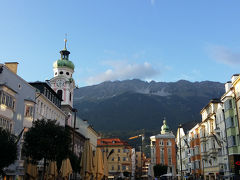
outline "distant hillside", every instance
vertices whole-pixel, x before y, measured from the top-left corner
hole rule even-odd
[[[159,132],[162,124],[163,117],[167,117],[167,122],[171,129],[175,130],[180,123],[185,123],[191,121],[200,121],[200,110],[213,98],[219,98],[224,92],[224,84],[217,82],[206,81],[200,82],[191,82],[183,80],[175,82],[146,82],[136,79],[132,80],[105,82],[97,85],[84,87],[75,90],[74,99],[74,105],[78,110],[78,115],[83,119],[87,119],[89,123],[93,125],[96,130],[107,133],[112,132],[123,132],[134,131],[144,129],[147,131]]]

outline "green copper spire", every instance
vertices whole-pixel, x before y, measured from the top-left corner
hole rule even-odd
[[[53,66],[54,68],[63,67],[72,68],[70,69],[74,70],[74,64],[69,60],[69,56],[70,52],[67,49],[67,39],[65,38],[64,40],[65,44],[64,49],[60,51],[61,57],[61,59],[54,62]]]
[[[167,124],[166,119],[167,118],[164,118],[162,127],[161,128],[161,134],[165,134],[170,132],[170,130]]]

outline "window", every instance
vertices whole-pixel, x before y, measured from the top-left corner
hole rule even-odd
[[[72,96],[71,92],[70,91],[69,100],[71,103]]]
[[[64,92],[62,90],[58,90],[57,93],[60,98],[62,98],[62,94]]]
[[[232,108],[232,100],[231,99],[224,102],[225,111],[226,110],[228,110]]]
[[[118,170],[120,170],[120,165],[118,165]]]
[[[195,149],[195,155],[198,155],[199,153],[199,146],[196,146]]]
[[[237,145],[236,144],[236,136],[229,136],[228,139],[228,143],[229,147]]]
[[[112,157],[112,161],[114,161],[114,157]]]
[[[118,161],[120,161],[120,157],[118,157]]]
[[[69,72],[66,72],[66,75],[69,75]]]
[[[168,165],[172,165],[172,153],[171,148],[168,148]]]
[[[234,127],[234,118],[232,117],[228,117],[226,120],[226,128]]]
[[[114,165],[112,165],[112,170],[114,170]]]
[[[232,100],[229,100],[229,108],[232,108]]]
[[[123,161],[126,161],[126,157],[123,157]]]
[[[164,164],[164,148],[160,148],[160,160],[161,162],[159,163]]]
[[[201,151],[202,153],[206,152],[206,145],[207,144],[203,143],[201,145]]]
[[[55,75],[57,75],[57,72],[55,72]]]
[[[60,74],[63,74],[63,71],[60,71]]]
[[[122,165],[122,170],[126,170],[126,168],[127,170],[126,165]]]
[[[33,117],[33,106],[27,105],[25,107],[25,117]]]
[[[160,146],[163,146],[164,144],[163,140],[160,140]]]
[[[118,149],[118,153],[120,153],[120,149]]]
[[[168,144],[166,145],[171,146],[172,145],[171,140],[168,140]]]
[[[128,153],[130,151],[127,149],[123,149],[123,153]]]
[[[0,104],[3,104],[12,109],[14,109],[15,104],[15,100],[12,96],[5,92],[1,91],[0,92]]]
[[[11,121],[6,119],[2,117],[0,117],[0,127],[9,131],[10,132],[12,132],[12,126],[13,126]]]

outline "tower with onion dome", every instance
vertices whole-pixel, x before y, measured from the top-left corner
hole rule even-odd
[[[166,118],[164,118],[163,123],[162,127],[161,125],[161,130],[160,134],[155,135],[150,137],[151,157],[151,168],[156,165],[159,164],[165,165],[169,168],[168,169],[166,173],[172,173],[174,177],[176,174],[176,148],[175,137],[174,135],[167,124]]]
[[[62,99],[63,100],[61,104],[62,109],[69,117],[65,124],[71,125],[72,116],[73,100],[73,96],[75,85],[74,79],[72,78],[74,71],[74,66],[73,62],[69,60],[70,51],[67,50],[67,39],[64,39],[65,44],[64,49],[60,51],[60,59],[59,59],[53,63],[53,68],[54,76],[51,80],[50,78],[50,83],[52,88]]]

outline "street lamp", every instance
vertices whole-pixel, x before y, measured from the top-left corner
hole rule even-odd
[[[129,140],[141,137],[141,141],[140,152],[141,160],[140,158],[141,164],[140,167],[141,165],[140,169],[141,167],[140,172],[140,178],[142,175],[142,171],[143,161],[142,163],[143,159],[143,148],[144,134],[140,134],[136,136],[134,136],[129,138]]]

